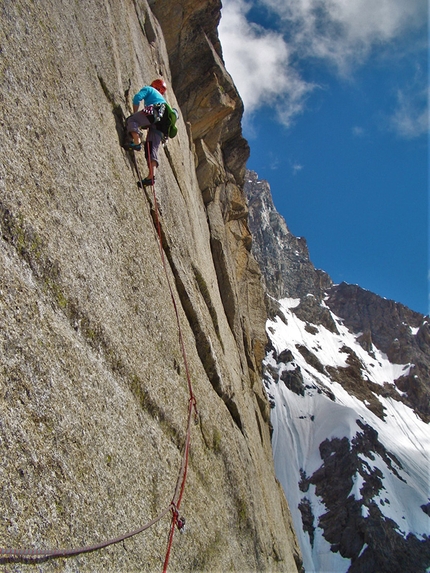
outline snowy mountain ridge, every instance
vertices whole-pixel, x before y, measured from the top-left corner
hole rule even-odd
[[[327,274],[314,268],[310,260],[305,240],[294,237],[273,205],[269,185],[253,172],[247,172],[245,188],[249,203],[250,226],[253,237],[253,252],[261,267],[267,292],[269,315],[266,328],[269,341],[264,362],[264,385],[271,407],[272,443],[276,474],[288,500],[303,556],[306,573],[425,573],[430,570],[430,488],[430,409],[430,328],[429,319],[397,303],[382,298],[355,285],[334,285]]]
[[[265,360],[264,384],[272,407],[273,445],[276,473],[286,493],[300,540],[306,573],[361,571],[360,562],[375,562],[376,552],[370,539],[366,543],[365,522],[376,515],[387,524],[379,529],[394,542],[392,560],[399,563],[399,554],[406,555],[421,544],[427,556],[430,546],[427,536],[429,529],[429,517],[424,510],[429,501],[428,481],[430,438],[428,425],[419,418],[410,407],[390,397],[377,396],[384,410],[383,419],[369,409],[369,403],[352,395],[327,373],[333,368],[348,368],[348,357],[354,355],[359,362],[363,378],[381,386],[391,384],[400,395],[394,380],[409,373],[412,364],[393,364],[376,347],[369,353],[363,349],[358,341],[359,335],[351,332],[343,325],[342,319],[331,313],[339,333],[330,332],[325,326],[302,321],[293,313],[301,300],[288,298],[280,301],[279,314],[266,324],[271,344]],[[338,475],[327,473],[327,447],[330,456],[339,457],[338,463],[349,456],[349,472]],[[333,530],[329,521],[338,520],[336,509],[340,502],[345,507],[344,526],[340,531]],[[332,503],[328,489],[336,489],[333,480],[346,478],[347,486],[342,488],[342,495]],[[393,562],[390,571],[417,571],[421,569],[396,568]],[[316,359],[310,360],[303,348],[308,349]],[[367,435],[367,444],[358,444]],[[293,489],[290,484],[301,484]]]

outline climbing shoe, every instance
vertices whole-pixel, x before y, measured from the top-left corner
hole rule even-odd
[[[128,150],[141,151],[142,147],[141,148],[141,144],[136,144],[133,142],[127,142],[124,146],[125,149]]]
[[[155,177],[151,178],[146,178],[138,182],[138,187],[142,188],[142,187],[146,186],[150,186],[154,185],[155,179]]]
[[[130,144],[130,149],[136,151],[141,151],[142,147],[141,148],[141,144],[136,144],[133,142],[131,143]]]

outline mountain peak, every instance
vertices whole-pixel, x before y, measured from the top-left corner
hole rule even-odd
[[[315,269],[309,258],[309,252],[305,238],[296,237],[290,232],[284,219],[277,211],[273,203],[269,184],[266,180],[259,181],[256,173],[248,170],[245,176],[244,190],[248,200],[249,208],[249,224],[253,239],[252,251],[260,265],[267,291],[271,296],[277,299],[288,297],[304,297],[308,294],[312,294],[320,299],[325,291],[332,283],[330,277],[323,271]]]
[[[430,443],[429,326],[428,319],[398,303],[384,299],[356,285],[333,284],[327,274],[315,269],[310,261],[305,241],[294,237],[272,203],[269,184],[247,171],[245,188],[250,202],[250,225],[253,235],[252,250],[261,267],[270,301],[271,316],[267,323],[268,345],[264,366],[264,383],[271,407],[272,439],[276,471],[288,499],[299,538],[306,572],[390,573],[425,572],[430,562],[428,475]]]

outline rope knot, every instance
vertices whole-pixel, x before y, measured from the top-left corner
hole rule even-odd
[[[172,523],[175,524],[178,529],[181,533],[184,533],[185,529],[185,517],[179,515],[179,511],[175,503],[173,501],[171,504],[171,510],[173,515],[172,518]]]

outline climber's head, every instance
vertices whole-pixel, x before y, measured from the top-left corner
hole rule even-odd
[[[151,86],[161,93],[163,95],[166,91],[167,87],[165,82],[161,79],[155,79],[151,84]]]

